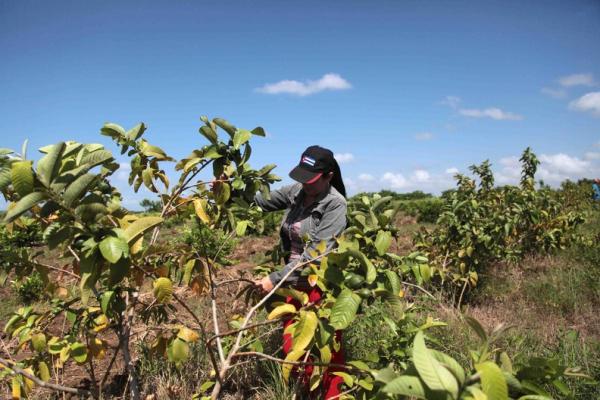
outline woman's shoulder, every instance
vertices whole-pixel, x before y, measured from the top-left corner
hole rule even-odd
[[[328,202],[332,204],[333,205],[343,205],[345,208],[347,204],[346,198],[340,193],[334,188],[336,187],[331,186],[327,198],[328,198]]]

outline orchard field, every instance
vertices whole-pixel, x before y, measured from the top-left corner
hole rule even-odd
[[[197,149],[181,160],[174,160],[152,141],[143,123],[129,129],[107,123],[100,132],[114,141],[115,147],[62,141],[34,151],[0,149],[0,190],[8,204],[0,230],[0,377],[2,398],[61,399],[308,399],[295,378],[294,368],[313,364],[309,385],[313,398],[318,398],[324,369],[335,366],[344,383],[341,399],[595,399],[600,391],[600,207],[592,201],[591,181],[567,182],[554,189],[536,181],[537,158],[530,148],[523,150],[521,182],[516,186],[496,186],[489,161],[470,166],[471,175],[456,175],[456,187],[436,197],[422,193],[361,193],[348,199],[348,226],[334,250],[314,242],[313,259],[298,265],[324,294],[320,304],[311,303],[305,293],[278,286],[264,296],[251,283],[283,263],[277,234],[281,213],[263,213],[252,201],[256,192],[266,195],[279,178],[273,174],[274,164],[255,169],[251,165],[251,140],[266,140],[263,128],[241,129],[220,118],[203,118],[199,134],[191,134]],[[143,202],[145,213],[133,212],[121,207],[122,197],[109,179],[119,168],[113,153],[128,155],[131,165],[129,184],[137,191],[143,186],[157,195]],[[281,350],[282,323],[286,317],[295,320],[288,330],[293,336],[292,350],[285,357]],[[343,366],[331,364],[332,351],[342,347],[348,360]],[[175,163],[178,177],[166,176],[165,163]],[[290,295],[303,305],[299,310],[281,300]],[[343,330],[342,343],[336,340],[335,330]]]

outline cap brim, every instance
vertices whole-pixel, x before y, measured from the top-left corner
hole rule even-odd
[[[305,184],[309,184],[314,182],[320,178],[323,172],[312,172],[305,169],[300,166],[296,166],[289,174],[290,177],[298,182]]]

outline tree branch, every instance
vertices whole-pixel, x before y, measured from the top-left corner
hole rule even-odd
[[[0,364],[9,369],[13,375],[20,375],[32,381],[37,385],[41,387],[58,391],[74,394],[88,396],[92,395],[92,392],[83,389],[64,386],[63,385],[55,384],[49,382],[45,382],[26,371],[16,366],[6,359],[0,358]]]

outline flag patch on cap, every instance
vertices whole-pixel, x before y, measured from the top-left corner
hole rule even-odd
[[[315,165],[315,161],[314,159],[307,156],[303,156],[301,160],[301,163],[305,163],[311,166],[313,166]]]

